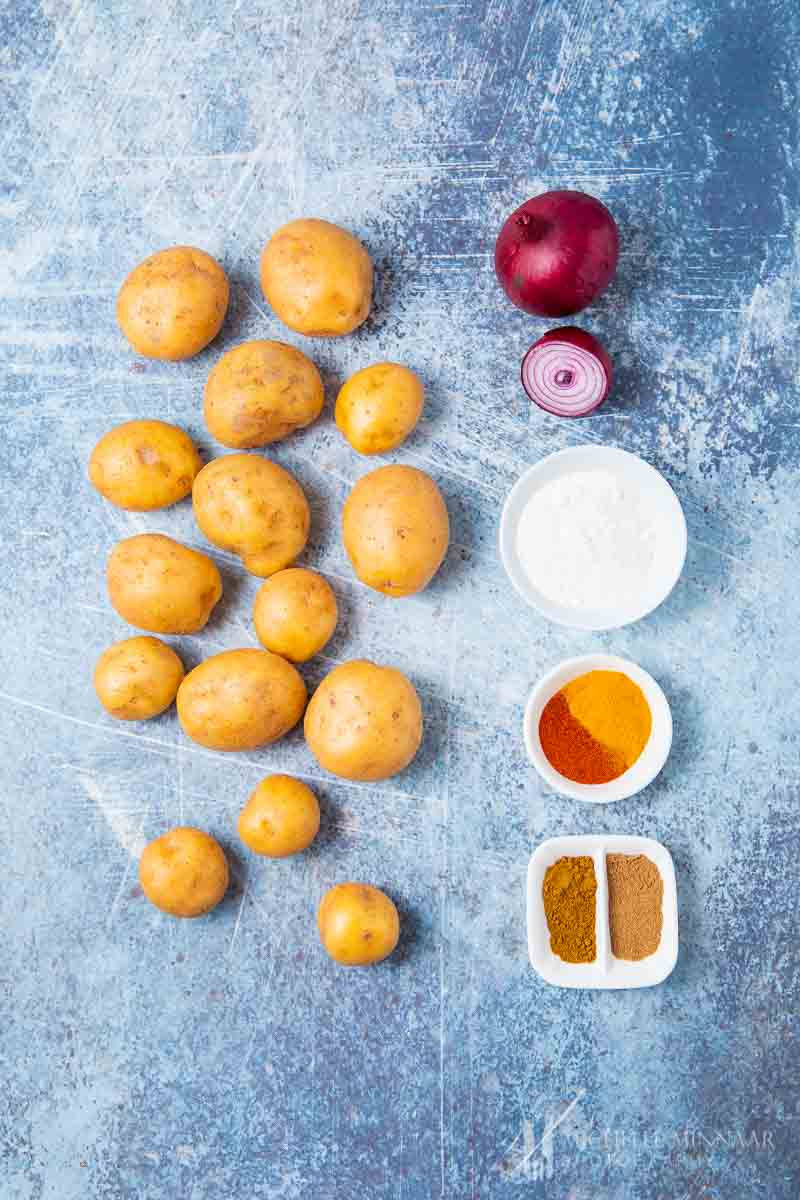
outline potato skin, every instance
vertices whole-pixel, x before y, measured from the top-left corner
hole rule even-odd
[[[351,882],[335,885],[325,894],[318,908],[317,923],[324,948],[335,961],[344,966],[357,966],[373,964],[386,958],[396,948],[400,932],[399,916],[396,907],[387,895],[373,885]]]
[[[383,453],[400,445],[417,426],[424,403],[424,388],[418,376],[407,367],[394,363],[378,363],[358,371],[348,379],[339,392],[336,403],[335,418],[337,426],[354,449],[365,456]]]
[[[107,564],[107,583],[110,600],[117,613],[130,624],[154,633],[169,634],[196,633],[203,629],[222,594],[222,581],[217,567],[208,556],[161,534],[141,534],[120,541],[113,549]]]
[[[216,363],[207,380],[204,397],[204,414],[207,427],[214,438],[226,446],[236,449],[256,448],[278,441],[318,419],[324,404],[324,387],[318,368],[305,354],[291,346],[277,341],[254,340],[233,348]]]
[[[119,326],[135,351],[146,357],[175,361],[193,357],[214,339],[222,326],[229,302],[229,283],[224,270],[215,259],[202,250],[188,246],[176,246],[156,253],[143,260],[126,278],[118,295],[116,313]]]
[[[310,218],[291,221],[276,231],[264,249],[261,259],[261,284],[266,299],[280,320],[296,332],[312,336],[341,336],[351,332],[365,321],[370,311],[373,281],[372,261],[362,243],[345,229],[324,220]]]
[[[237,825],[239,836],[248,848],[259,855],[277,858],[289,856],[306,849],[315,838],[320,826],[320,808],[315,794],[305,783],[288,775],[276,774],[263,779],[254,790],[240,814]]]
[[[253,618],[258,639],[265,648],[295,663],[306,661],[323,649],[334,632],[338,618],[338,607],[335,595],[327,581],[316,572],[303,568],[291,568],[276,573],[261,586],[254,602]]]
[[[95,667],[94,684],[99,699],[104,708],[117,719],[129,721],[149,719],[165,711],[173,703],[184,674],[184,667],[179,657],[172,648],[155,637],[139,636],[121,641],[107,648],[100,657]]]
[[[264,650],[250,648],[223,652],[208,658],[187,675],[178,690],[177,709],[182,728],[191,739],[208,748],[223,751],[249,750],[276,741],[297,724],[302,717],[307,698],[306,684],[295,668],[283,659]]]
[[[325,677],[310,701],[305,715],[304,730],[308,746],[321,765],[334,774],[350,780],[376,781],[391,777],[404,769],[416,755],[422,740],[423,720],[419,698],[412,684],[401,671],[388,667],[381,667],[367,660],[355,660],[336,667]]]
[[[203,916],[217,905],[225,895],[229,880],[229,870],[226,857],[218,842],[202,830],[191,827],[176,827],[148,844],[142,854],[139,866],[139,879],[145,895],[154,906],[175,917],[192,918]]]
[[[260,577],[267,577],[291,564],[306,546],[310,525],[310,510],[302,487],[291,474],[275,463],[255,455],[231,454],[212,460],[196,477],[193,488],[194,514],[203,533],[212,543],[241,557],[247,570]]]
[[[389,596],[402,597],[419,592],[429,583],[441,565],[449,546],[449,520],[446,506],[437,485],[425,472],[409,466],[391,465],[379,468],[360,479],[352,490],[344,506],[342,524],[345,549],[359,579],[372,588]]]
[[[194,479],[204,465],[190,437],[179,427],[157,420],[135,420],[118,425],[102,437],[95,447],[90,458],[88,472],[91,483],[111,503],[123,509],[134,511],[148,511],[171,506],[190,494]]]

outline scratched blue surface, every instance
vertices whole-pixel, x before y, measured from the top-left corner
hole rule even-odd
[[[798,317],[798,10],[793,0],[476,1],[431,4],[370,0],[213,4],[17,0],[0,6],[0,292],[2,597],[0,915],[0,1194],[4,1200],[318,1200],[545,1197],[555,1200],[795,1200],[798,1184],[798,722],[800,483]],[[127,632],[104,595],[104,560],[118,537],[151,529],[202,545],[188,504],[144,518],[111,509],[86,484],[85,463],[98,436],[125,417],[161,417],[182,423],[214,455],[200,415],[203,380],[223,348],[264,335],[304,347],[324,369],[330,399],[349,372],[384,357],[419,370],[428,388],[424,422],[394,458],[430,469],[448,500],[455,543],[435,583],[419,597],[395,603],[356,585],[338,539],[337,516],[350,484],[366,469],[325,418],[274,451],[307,488],[315,516],[307,561],[329,574],[344,614],[333,644],[305,673],[313,685],[332,662],[363,655],[405,667],[419,687],[427,716],[424,749],[410,770],[381,787],[323,779],[297,732],[271,751],[224,759],[185,741],[172,713],[143,726],[118,726],[99,709],[90,681],[99,651]],[[682,496],[691,535],[686,574],[666,605],[642,624],[604,637],[551,629],[511,595],[494,551],[501,499],[524,467],[548,451],[583,440],[620,444],[659,466]],[[665,985],[644,992],[563,992],[544,985],[527,965],[522,884],[530,849],[546,836],[584,831],[647,834],[665,842],[677,862],[681,931],[679,966]],[[583,188],[607,201],[621,225],[622,255],[617,282],[579,321],[605,340],[619,371],[612,399],[585,423],[563,424],[530,407],[517,384],[520,355],[547,326],[511,308],[494,281],[490,255],[501,218],[525,197],[556,185]],[[596,648],[632,656],[659,678],[672,701],[677,737],[665,772],[642,796],[606,809],[544,795],[524,758],[519,722],[529,686],[561,657]],[[363,237],[378,267],[375,314],[353,338],[307,342],[282,329],[259,294],[257,253],[277,225],[298,214],[339,220]],[[233,280],[232,306],[220,340],[188,364],[136,361],[114,324],[114,294],[127,271],[150,251],[180,241],[218,254]],[[135,883],[142,843],[180,820],[207,827],[229,847],[235,880],[230,897],[208,920],[177,923],[148,907]],[[385,886],[403,910],[402,949],[376,970],[345,973],[322,955],[312,914],[327,885],[351,877]],[[324,812],[321,838],[300,860],[269,863],[244,855],[234,836],[234,816],[257,779],[274,768],[298,772],[317,786]],[[220,555],[227,596],[203,637],[174,640],[190,664],[212,650],[252,643],[249,608],[257,583]]]

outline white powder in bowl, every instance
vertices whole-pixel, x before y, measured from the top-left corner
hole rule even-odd
[[[671,534],[668,520],[646,489],[642,489],[606,470],[573,471],[552,481],[533,493],[520,515],[516,546],[519,561],[532,584],[552,602],[568,608],[586,610],[628,609],[651,588],[659,545],[670,544]]]

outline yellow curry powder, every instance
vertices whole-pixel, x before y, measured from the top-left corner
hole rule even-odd
[[[571,963],[593,962],[596,957],[596,894],[597,886],[593,861],[590,856],[563,856],[546,870],[543,886],[543,900],[552,951],[564,961]]]
[[[609,782],[624,773],[638,759],[649,739],[652,728],[652,713],[642,690],[622,671],[595,670],[576,677],[553,696],[543,710],[539,727],[540,742],[547,759],[560,774],[575,782],[593,784]]]

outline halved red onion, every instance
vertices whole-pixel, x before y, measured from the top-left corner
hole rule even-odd
[[[529,348],[522,362],[522,383],[529,398],[541,408],[557,416],[578,417],[591,413],[605,400],[613,381],[613,369],[611,359],[604,347],[593,335],[577,327],[567,326],[551,330]]]

